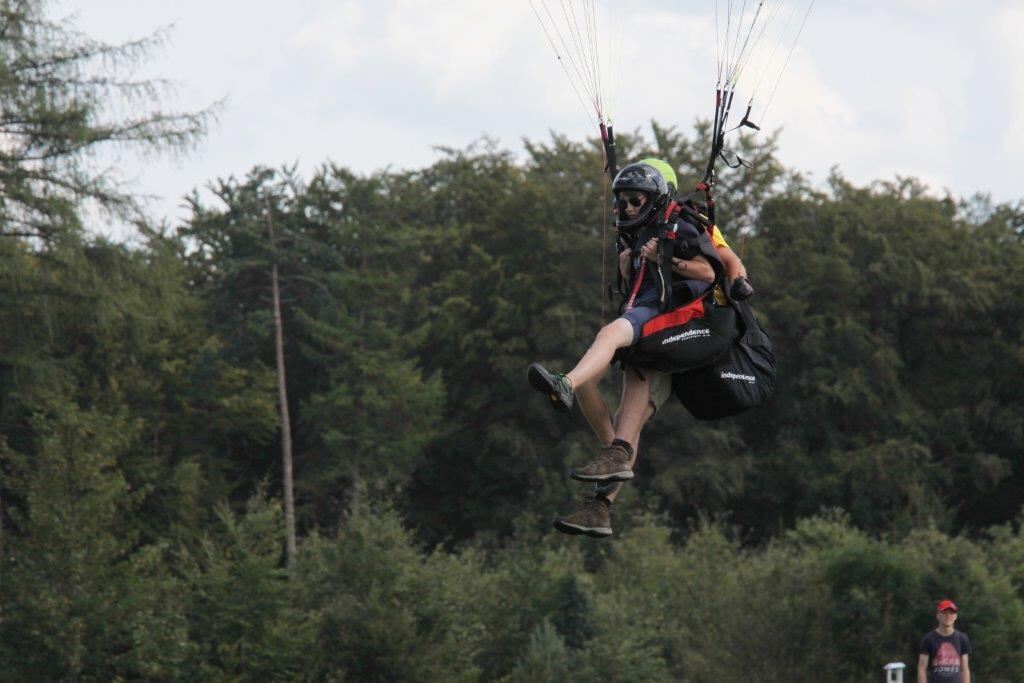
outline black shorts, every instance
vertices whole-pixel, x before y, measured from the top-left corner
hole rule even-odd
[[[659,310],[657,306],[637,306],[622,313],[620,317],[628,321],[631,325],[633,329],[633,337],[630,345],[636,344],[641,334],[643,326],[659,314]]]

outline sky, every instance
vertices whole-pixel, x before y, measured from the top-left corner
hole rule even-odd
[[[138,38],[170,25],[170,40],[145,63],[138,74],[169,79],[176,87],[165,108],[196,111],[222,100],[219,118],[197,150],[181,159],[110,158],[139,192],[156,197],[149,205],[154,218],[176,226],[187,215],[181,197],[218,178],[243,177],[253,166],[295,164],[306,175],[328,160],[360,173],[424,167],[440,157],[437,146],[463,148],[487,135],[518,154],[524,140],[544,141],[554,132],[579,140],[595,135],[594,122],[576,96],[528,0],[203,0],[56,0],[49,5],[51,18],[70,18],[77,29],[92,38],[115,43]],[[937,193],[965,197],[983,191],[999,202],[1024,199],[1017,177],[1024,168],[1024,4],[1020,0],[816,0],[762,124],[780,132],[780,159],[820,183],[834,166],[858,185],[902,175],[918,177]],[[610,95],[617,129],[647,131],[651,119],[689,133],[696,119],[711,116],[715,75],[715,4],[713,0],[615,0],[610,22],[620,40],[618,84]]]

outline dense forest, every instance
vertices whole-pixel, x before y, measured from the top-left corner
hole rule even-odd
[[[108,141],[172,151],[199,141],[213,113],[170,114],[156,109],[114,121],[98,119],[110,94],[140,95],[130,76],[82,73],[80,65],[136,59],[145,45],[101,46],[45,21],[36,2],[14,2],[0,10],[0,455],[0,680],[876,681],[886,661],[914,662],[937,598],[953,597],[975,646],[971,669],[985,681],[1020,681],[1024,667],[1024,206],[934,193],[911,177],[852,184],[838,170],[817,184],[781,164],[771,135],[740,141],[755,168],[724,173],[718,186],[719,224],[747,265],[756,293],[750,302],[776,347],[779,383],[769,403],[737,418],[699,423],[673,402],[643,432],[636,477],[616,503],[610,541],[562,536],[549,525],[585,492],[566,475],[599,446],[581,416],[556,416],[524,381],[531,360],[566,370],[616,309],[605,288],[614,271],[609,205],[599,143],[562,138],[528,142],[520,155],[485,139],[466,149],[444,149],[428,168],[359,174],[337,159],[305,178],[290,167],[242,169],[236,178],[197,179],[188,220],[174,227],[142,217],[130,192],[88,171],[81,154]],[[620,137],[620,159],[656,155],[676,165],[685,188],[703,172],[710,125],[700,122],[689,132],[657,124]],[[134,239],[121,243],[94,236],[82,219],[96,204],[137,225]],[[612,373],[605,389],[614,406],[620,384]]]

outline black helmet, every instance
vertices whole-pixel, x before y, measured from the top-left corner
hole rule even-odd
[[[670,189],[662,173],[653,166],[646,163],[633,163],[620,170],[612,183],[612,190],[615,195],[616,227],[621,230],[630,231],[646,225],[658,217],[668,204],[670,197]],[[631,219],[627,217],[625,210],[625,202],[619,198],[619,194],[626,191],[642,191],[647,197],[647,201],[637,216]]]

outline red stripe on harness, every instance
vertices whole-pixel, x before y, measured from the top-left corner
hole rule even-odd
[[[647,322],[642,328],[640,337],[646,337],[668,328],[682,325],[693,319],[705,317],[704,299],[699,299],[674,310],[658,316]]]
[[[643,281],[644,275],[646,271],[646,267],[641,267],[641,269],[631,294],[623,310],[627,311],[633,308],[633,303],[638,293],[640,286]]]

